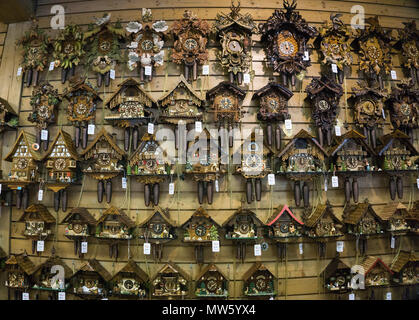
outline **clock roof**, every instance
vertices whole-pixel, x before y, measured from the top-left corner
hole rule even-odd
[[[174,87],[166,93],[157,101],[161,107],[166,107],[171,104],[170,103],[171,99],[170,99],[172,94],[177,88],[182,86],[186,89],[195,105],[200,106],[205,102],[205,101],[206,100],[196,93],[191,84],[190,85],[182,74],[181,74],[178,81]]]
[[[152,142],[156,144],[160,150],[161,152],[161,156],[166,156],[166,152],[161,149],[159,145],[159,141],[156,140],[154,134],[145,133],[142,137],[141,140],[141,142],[137,148],[132,154],[129,158],[128,160],[130,163],[138,157],[144,150],[144,148],[148,142]]]
[[[217,13],[216,20],[214,24],[214,28],[220,33],[236,26],[246,32],[250,34],[253,32],[257,33],[258,31],[257,27],[252,18],[250,14],[246,13],[244,15],[240,13],[240,1],[237,6],[234,6],[233,1],[230,8],[231,10],[229,14],[221,13]]]
[[[377,215],[379,216],[382,221],[387,221],[391,219],[397,212],[400,212],[403,217],[407,217],[409,214],[406,206],[400,202],[393,202],[385,205],[384,207],[377,211]]]
[[[268,226],[272,226],[284,213],[287,214],[295,221],[299,224],[302,225],[304,225],[304,223],[297,218],[291,211],[287,205],[284,205],[280,211],[280,205],[277,209],[278,213],[276,215],[274,214],[267,220],[266,225]]]
[[[12,255],[9,258],[5,263],[6,267],[16,265],[20,267],[27,275],[29,275],[33,274],[36,268],[34,264],[27,255],[26,252],[25,253]]]
[[[191,147],[201,139],[206,139],[200,136],[205,135],[207,142],[209,142],[206,147],[207,147],[207,150],[211,150],[211,146],[213,146],[214,150],[218,150],[219,154],[219,160],[221,160],[223,156],[228,156],[228,154],[224,151],[219,142],[218,135],[218,130],[216,130],[216,135],[211,135],[211,133],[207,128],[203,128],[202,132],[197,136],[196,136],[194,140],[188,142],[188,151],[190,147]]]
[[[327,204],[319,204],[314,211],[311,212],[305,220],[305,225],[310,228],[312,228],[316,226],[316,225],[319,221],[325,214],[329,214],[335,223],[341,223],[341,222],[336,216],[333,212],[333,211],[329,203],[325,203]]]
[[[388,96],[388,94],[386,90],[381,90],[378,85],[379,84],[374,84],[371,86],[369,86],[367,81],[363,80],[358,80],[357,83],[358,87],[352,87],[353,94],[352,95],[348,100],[353,100],[359,98],[360,98],[369,94],[373,95],[380,99]]]
[[[80,91],[84,91],[93,95],[93,99],[96,100],[102,101],[102,100],[98,94],[98,93],[89,82],[87,82],[85,78],[75,76],[71,78],[70,79],[70,87],[65,89],[63,94],[62,94],[66,99],[70,101],[72,96],[74,92]]]
[[[247,281],[255,272],[260,271],[265,271],[269,273],[272,277],[274,277],[273,273],[263,264],[260,262],[255,262],[251,267],[250,269],[245,272],[242,279],[243,281]]]
[[[114,279],[121,273],[128,273],[135,274],[141,281],[146,282],[149,280],[149,276],[139,267],[135,261],[130,258],[127,263],[120,271],[116,273],[112,279]]]
[[[103,136],[110,145],[121,157],[125,155],[125,152],[121,149],[118,146],[115,141],[113,137],[110,136],[104,128],[102,128],[95,138],[86,148],[80,155],[80,156],[84,156],[94,147]]]
[[[343,93],[343,89],[342,86],[337,83],[332,81],[331,78],[324,76],[320,77],[313,78],[309,85],[307,86],[305,91],[307,92],[309,98],[318,94],[323,91],[328,91],[340,97]]]
[[[49,223],[54,223],[57,221],[56,220],[51,214],[47,208],[47,207],[42,204],[32,204],[26,209],[18,221],[23,222],[21,221],[26,221],[30,220],[28,216],[32,213],[38,213],[44,222]]]
[[[7,100],[4,99],[0,97],[0,106],[3,106],[7,113],[9,113],[13,115],[17,116],[17,114],[14,110],[10,105]]]
[[[113,206],[111,206],[105,210],[97,221],[96,223],[97,225],[104,222],[108,216],[116,216],[119,222],[125,225],[130,228],[136,227],[135,226],[135,222],[130,219],[128,215],[126,215],[124,211],[121,209],[117,208]]]
[[[35,135],[26,132],[22,130],[19,134],[11,150],[8,154],[4,159],[5,161],[9,161],[9,162],[13,161],[13,158],[19,146],[21,141],[23,140],[31,157],[35,160],[37,161],[41,161],[42,157],[38,145],[38,150],[34,150],[33,147],[35,143],[36,145],[36,139]]]
[[[234,225],[236,216],[239,215],[247,215],[252,217],[253,223],[257,224],[256,225],[256,226],[260,226],[264,225],[263,223],[257,216],[254,212],[248,209],[246,209],[240,208],[227,218],[223,224],[222,223],[222,227]]]
[[[48,273],[52,266],[57,265],[62,266],[64,269],[64,278],[67,279],[71,278],[72,273],[73,273],[71,268],[69,268],[67,264],[63,262],[61,258],[57,256],[51,256],[43,263],[37,266],[33,273],[34,274],[35,274],[41,271],[43,267],[48,267]]]
[[[212,219],[211,217],[203,207],[202,206],[198,208],[191,216],[181,227],[184,228],[187,226],[194,217],[202,217],[208,220],[212,223],[217,227],[219,227],[219,224]]]
[[[321,274],[324,275],[324,279],[328,279],[329,278],[339,270],[346,269],[348,269],[348,272],[351,268],[348,265],[341,260],[339,256],[334,257],[331,261],[322,272]]]
[[[169,273],[173,273],[178,274],[184,278],[185,280],[189,280],[189,275],[183,271],[180,267],[173,263],[173,262],[170,261],[160,269],[155,276],[154,279],[161,275],[163,275]]]
[[[380,265],[384,267],[390,274],[394,274],[393,273],[391,270],[381,259],[374,256],[366,256],[364,260],[361,265],[364,269],[364,275],[367,276],[367,275],[372,269],[378,265]]]
[[[73,208],[65,217],[62,221],[61,223],[69,223],[72,221],[72,217],[76,214],[80,215],[80,218],[81,216],[83,222],[87,223],[89,225],[96,225],[96,221],[95,219],[86,208],[82,207],[75,207],[77,208]]]
[[[385,30],[380,26],[378,16],[366,18],[365,21],[366,25],[364,29],[360,29],[356,30],[358,36],[353,40],[352,46],[356,48],[359,43],[360,42],[368,40],[370,38],[375,37],[387,43],[393,40],[391,37],[391,29]]]
[[[367,212],[369,212],[381,223],[381,219],[368,201],[367,198],[363,203],[359,203],[356,205],[348,207],[345,209],[342,217],[344,223],[354,225],[358,224],[363,217],[364,217]]]
[[[95,24],[91,23],[87,32],[84,33],[84,39],[87,39],[96,35],[102,32],[107,32],[107,31],[119,37],[119,38],[123,38],[125,35],[125,30],[123,29],[121,24],[119,20],[114,24],[110,23],[110,20],[111,14],[107,13],[101,18],[95,18]]]
[[[419,262],[419,258],[413,251],[411,252],[400,250],[399,252],[393,260],[391,264],[390,269],[394,272],[398,273],[405,267],[407,263],[412,262],[418,263]]]
[[[303,139],[310,143],[314,146],[320,151],[322,155],[326,157],[328,156],[327,152],[314,137],[309,134],[306,130],[302,129],[287,143],[287,144],[282,150],[282,151],[275,157],[280,158],[296,143],[298,139]]]
[[[227,278],[224,273],[220,271],[218,267],[214,264],[212,263],[205,267],[198,275],[196,279],[196,281],[198,281],[209,272],[216,272],[220,274],[223,278],[223,280],[227,280]]]
[[[256,139],[256,132],[254,131],[251,132],[250,138],[244,139],[242,143],[235,153],[238,153],[243,154],[242,150],[247,150],[246,147],[249,144],[254,142],[258,142]],[[263,155],[266,156],[270,155],[274,153],[270,146],[265,143],[265,139],[263,139]],[[262,137],[263,137],[263,135],[259,135]]]
[[[224,91],[229,91],[239,98],[239,100],[243,100],[246,94],[246,92],[236,85],[227,81],[223,81],[213,88],[207,91],[206,96],[209,100],[213,101],[214,98],[218,95]]]
[[[80,273],[88,272],[92,272],[96,273],[106,281],[110,281],[112,277],[110,273],[95,259],[89,259],[88,261],[83,264],[77,272],[73,274],[73,278],[74,277]]]
[[[170,216],[169,209],[164,210],[161,208],[155,205],[153,214],[152,214],[141,223],[139,224],[140,228],[142,226],[144,226],[150,222],[155,216],[159,216],[162,217],[165,222],[171,226],[175,227],[177,225],[176,224],[172,219],[171,221]]]
[[[387,134],[383,136],[379,137],[380,143],[381,141],[382,146],[379,147],[377,152],[379,156],[382,156],[385,151],[389,148],[390,148],[394,141],[394,140],[398,140],[399,141],[411,152],[411,156],[414,156],[419,155],[419,153],[411,142],[411,140],[409,136],[405,134],[401,131],[397,129],[391,133]]]
[[[273,91],[278,94],[285,97],[288,101],[293,95],[292,91],[278,83],[272,81],[260,89],[256,91],[255,92],[252,97],[252,99],[259,98],[263,97],[271,91]]]
[[[65,145],[69,153],[71,158],[75,160],[80,160],[80,158],[78,154],[72,139],[70,135],[61,129],[60,128],[57,134],[46,153],[43,159],[44,160],[49,157],[54,150],[58,141],[61,138]]]
[[[355,141],[357,144],[362,146],[370,155],[371,156],[375,156],[376,152],[365,142],[366,137],[358,132],[354,130],[350,130],[343,135],[339,137],[336,137],[336,145],[331,147],[329,150],[329,156],[333,156],[347,143],[351,140]]]
[[[210,31],[210,27],[206,21],[204,20],[199,19],[196,15],[189,10],[185,10],[182,19],[177,20],[172,24],[171,31],[176,35],[180,34],[187,31],[188,30],[192,30],[200,33],[204,35],[208,34]]]

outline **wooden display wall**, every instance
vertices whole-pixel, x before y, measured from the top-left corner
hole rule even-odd
[[[243,264],[235,260],[235,248],[231,241],[221,239],[221,253],[212,253],[210,247],[205,248],[205,262],[214,262],[229,279],[229,295],[231,299],[242,299],[242,277],[255,261],[262,261],[278,279],[275,285],[278,299],[338,299],[336,295],[325,293],[318,275],[336,254],[335,243],[328,244],[325,259],[318,258],[317,245],[304,238],[304,253],[299,253],[298,243],[289,243],[287,261],[279,262],[275,244],[268,241],[270,247],[259,257],[253,256],[253,246],[248,246],[247,258]],[[66,11],[66,24],[75,23],[84,27],[105,12],[110,12],[112,22],[121,17],[124,26],[128,21],[141,19],[141,6],[152,9],[153,19],[164,19],[170,24],[181,17],[185,9],[190,9],[200,17],[213,24],[217,12],[229,12],[230,1],[145,0],[140,2],[128,0],[111,1],[39,0],[37,10],[40,26],[55,36],[57,31],[50,28],[51,6],[57,3],[63,5]],[[359,4],[364,6],[366,18],[378,14],[381,26],[396,29],[404,28],[402,23],[415,19],[419,25],[419,3],[414,0],[380,0],[334,1],[298,0],[297,9],[310,25],[318,27],[329,18],[331,12],[341,12],[345,23],[350,24],[352,5]],[[220,192],[215,194],[213,204],[203,206],[220,225],[241,205],[255,211],[263,222],[271,215],[271,207],[288,204],[297,216],[301,216],[301,211],[294,208],[292,183],[284,178],[277,178],[271,194],[266,177],[263,181],[262,200],[248,205],[245,201],[245,184],[241,176],[233,176],[230,194],[225,177],[220,180]],[[30,28],[30,22],[0,26],[0,53],[3,48],[0,72],[0,96],[8,100],[13,108],[19,112],[20,129],[35,133],[35,127],[27,120],[31,107],[29,103],[32,89],[22,86],[22,77],[15,76],[21,60],[21,53],[14,43]],[[143,254],[142,242],[135,240],[130,243],[131,255],[152,278],[167,260],[174,262],[195,280],[201,269],[195,262],[193,246],[185,244],[179,239],[165,244],[162,263],[156,263]],[[45,243],[45,252],[38,256],[31,254],[31,242],[23,237],[24,224],[16,222],[24,211],[13,208],[3,207],[0,218],[0,244],[8,253],[17,254],[26,251],[35,265],[41,264],[51,253],[54,237]],[[195,184],[187,177],[185,181],[175,181],[176,190],[181,190],[178,203],[177,191],[174,196],[168,195],[168,182],[162,183],[160,205],[164,208],[169,207],[171,216],[179,225],[186,221],[199,206]],[[260,35],[253,35],[253,69],[256,74],[252,85],[246,86],[247,94],[243,104],[244,110],[248,112],[242,120],[246,125],[259,126],[256,117],[257,107],[251,99],[253,92],[266,84],[273,73],[265,65],[265,54],[259,41]],[[304,128],[314,135],[310,114],[311,110],[303,101],[306,96],[304,90],[313,77],[319,76],[320,66],[317,52],[313,51],[311,56],[312,64],[303,80],[302,89],[298,85],[289,104],[293,125],[292,135]],[[143,222],[154,210],[144,206],[143,186],[134,181],[129,181],[131,193],[127,198],[120,177],[114,180],[113,205],[122,207],[134,221]],[[69,207],[67,212],[77,205],[86,207],[97,219],[107,203],[97,204],[96,181],[87,177],[80,196],[81,186],[70,186],[69,191]],[[377,211],[390,200],[387,178],[382,175],[368,176],[360,179],[360,201],[367,197]],[[127,262],[128,246],[121,246],[119,259],[115,262],[108,257],[108,245],[97,243],[94,239],[89,241],[89,248],[85,258],[97,258],[112,275],[118,272]],[[165,66],[159,69],[151,84],[144,86],[156,100],[177,81],[183,69],[170,62],[167,68],[167,80]],[[192,85],[198,90],[208,90],[228,77],[217,64],[215,56],[218,44],[212,36],[209,43],[210,61],[210,71],[209,82],[202,76]],[[267,0],[261,1],[241,0],[242,12],[249,12],[257,23],[265,21],[275,9],[282,8],[282,1]],[[73,242],[64,237],[64,225],[59,224],[55,246],[57,254],[76,272],[83,261],[73,254]],[[380,238],[368,240],[368,254],[378,256],[389,265],[400,247],[390,249],[390,235],[384,235]],[[323,203],[328,198],[336,214],[341,217],[344,201],[344,191],[341,184],[339,188],[330,188],[322,194]],[[101,97],[106,101],[124,79],[133,76],[138,78],[138,72],[128,72],[120,66],[116,69],[116,79],[111,81],[111,86],[100,90]],[[343,236],[344,250],[341,254],[342,260],[351,266],[362,260],[356,255],[355,240]],[[413,200],[419,200],[419,193],[414,183],[405,178],[403,203],[407,205],[411,195]],[[60,70],[56,69],[48,74],[42,72],[41,81],[47,78],[60,93],[69,84],[62,85],[60,81]],[[354,62],[347,80],[348,98],[358,79],[358,56],[354,53]],[[65,110],[67,102],[60,104],[58,122],[66,132],[74,136],[74,129],[67,120]],[[2,138],[1,158],[7,153],[15,140],[17,133],[7,131]],[[53,192],[46,191],[42,202],[61,222],[65,214],[60,210],[57,215],[53,208]],[[401,299],[402,290],[395,286],[374,291],[377,299],[384,299],[386,292],[392,291],[393,299]],[[403,75],[398,52],[393,52],[393,61],[398,80],[386,83],[387,89],[399,82]],[[418,249],[417,240],[405,236],[400,243],[403,250]],[[123,130],[104,124],[107,131],[117,133],[118,143],[122,148]],[[102,105],[98,105],[96,134],[103,124]],[[31,189],[30,203],[37,203],[37,186]],[[4,177],[10,171],[10,164],[2,160],[1,166]],[[391,127],[388,114],[383,134],[390,132]],[[50,128],[50,140],[54,137],[60,125]],[[1,284],[0,298],[7,298],[7,292]],[[195,283],[191,282],[189,298],[193,298]],[[366,299],[366,292],[358,292],[355,298]],[[339,121],[344,122],[344,108],[340,108]],[[417,129],[414,138],[415,147],[419,148]],[[96,85],[95,75],[89,74],[90,81]],[[350,110],[348,121],[353,126],[352,114]],[[170,41],[164,45],[171,48],[174,42]],[[291,138],[286,136],[283,145]],[[78,72],[83,72],[82,67],[78,67]],[[95,137],[89,135],[89,142]],[[341,107],[345,104],[342,96]],[[67,299],[75,298],[68,294]]]

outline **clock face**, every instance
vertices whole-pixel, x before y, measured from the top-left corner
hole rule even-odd
[[[400,109],[401,113],[406,116],[409,116],[411,112],[410,106],[408,104],[404,103],[402,105],[401,103]]]
[[[329,103],[325,100],[322,100],[318,101],[318,107],[320,111],[325,111],[329,109]]]
[[[391,159],[391,164],[392,162],[393,167],[398,168],[401,166],[401,158],[397,156],[393,156]]]
[[[153,42],[151,40],[147,39],[146,39],[141,42],[141,48],[146,51],[149,51],[153,49]]]
[[[369,115],[375,114],[374,113],[375,107],[375,103],[373,101],[369,100],[364,100],[366,101],[362,101],[360,107],[361,107],[361,111]]]
[[[217,278],[209,278],[207,281],[207,286],[206,284],[208,291],[213,292],[215,292],[216,291],[218,287],[218,283],[216,279]]]
[[[266,279],[262,278],[260,278],[256,280],[256,284],[255,285],[257,290],[259,291],[263,291],[267,288]]]
[[[155,223],[152,228],[152,232],[155,234],[160,235],[162,233],[163,229],[163,228],[162,224],[158,223]]]
[[[156,162],[153,160],[147,160],[146,164],[146,168],[151,171],[155,170],[157,166]]]
[[[224,97],[220,100],[219,104],[219,108],[222,109],[230,109],[232,106],[232,102],[230,98],[228,97]]]
[[[66,45],[65,43],[64,50],[63,50],[66,54],[70,54],[73,53],[74,49],[74,47],[72,43],[67,43]]]
[[[236,53],[242,51],[242,48],[240,43],[236,40],[233,40],[228,43],[228,47],[231,52]]]
[[[25,159],[19,159],[17,163],[17,168],[19,169],[23,169],[27,168],[28,164],[28,161]]]
[[[242,223],[239,225],[239,229],[241,233],[245,234],[249,232],[250,230],[250,224],[246,223]]]
[[[345,281],[345,277],[343,276],[338,276],[336,280],[339,286],[340,286],[344,285]]]
[[[62,158],[55,160],[54,167],[58,170],[64,170],[66,167],[66,163],[65,159],[60,159]]]
[[[205,226],[201,225],[200,225],[195,228],[195,234],[199,237],[200,237],[204,236],[207,232],[207,230]]]
[[[83,228],[83,226],[79,224],[73,224],[73,232],[74,232],[78,234],[82,232]]]
[[[105,153],[100,153],[98,157],[98,164],[101,166],[106,166],[110,164],[111,159],[109,154]]]
[[[278,112],[279,110],[279,102],[275,99],[269,99],[268,101],[268,105],[271,112]]]
[[[106,40],[102,41],[99,45],[99,47],[101,51],[106,52],[110,49],[111,45],[109,41]]]
[[[186,40],[184,44],[185,49],[191,51],[195,50],[198,46],[198,44],[196,40],[192,38],[190,38]]]
[[[413,42],[409,44],[407,52],[409,56],[413,58],[417,58],[419,55],[419,51],[414,42]]]
[[[40,105],[38,108],[38,114],[39,118],[44,119],[48,119],[50,116],[50,111],[48,106],[46,105]]]
[[[134,282],[130,279],[128,279],[124,281],[123,284],[124,288],[128,290],[131,290],[134,286]]]
[[[253,169],[260,167],[262,164],[262,159],[259,155],[255,154],[253,154],[247,156],[245,162],[246,166]]]
[[[349,156],[346,160],[346,165],[348,168],[349,169],[355,169],[357,168],[359,164],[359,160],[354,156]]]
[[[282,223],[280,226],[280,231],[283,233],[287,233],[289,231],[289,227],[288,223]]]
[[[277,42],[280,55],[285,56],[295,56],[298,50],[298,46],[297,42],[292,33],[286,30],[284,31],[283,31],[278,35]]]
[[[371,45],[367,47],[367,53],[370,59],[372,60],[376,60],[380,58],[382,54],[380,48],[374,45]]]
[[[75,112],[79,115],[83,115],[87,113],[88,109],[87,110],[87,105],[85,103],[81,102],[76,105]]]

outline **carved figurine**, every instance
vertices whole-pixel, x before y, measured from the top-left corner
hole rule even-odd
[[[398,31],[399,36],[399,40],[394,47],[401,50],[402,56],[402,65],[410,71],[410,77],[412,80],[413,84],[419,83],[419,33],[416,26],[416,21],[412,20],[411,22],[403,22],[405,28]]]

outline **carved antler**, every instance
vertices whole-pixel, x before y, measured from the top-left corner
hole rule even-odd
[[[342,25],[343,27],[343,23],[339,18],[343,15],[339,13],[331,13],[330,18],[332,22],[334,30],[335,29],[339,29]]]
[[[234,5],[234,0],[232,0],[231,3],[231,13],[232,11],[231,15],[234,17],[237,17],[239,15],[240,7],[240,0],[237,1],[237,6]]]
[[[291,12],[296,9],[297,4],[295,0],[293,0],[291,4],[289,4],[288,0],[284,0],[283,5],[284,3],[284,8],[286,9],[287,13],[290,12]]]

